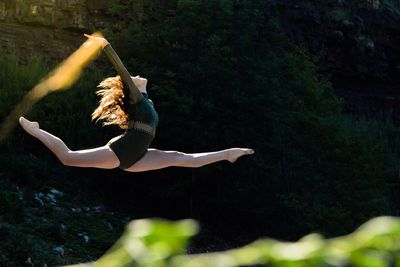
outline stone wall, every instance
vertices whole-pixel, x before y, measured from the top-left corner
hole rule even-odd
[[[0,0],[0,46],[7,51],[15,51],[23,58],[27,58],[30,54],[39,53],[45,55],[48,60],[52,62],[60,60],[78,47],[84,40],[83,33],[90,33],[103,28],[116,19],[107,14],[107,8],[110,1],[106,0]]]
[[[334,81],[341,80],[355,80],[369,84],[373,83],[396,85],[400,80],[400,49],[398,45],[400,41],[400,10],[394,7],[377,0],[349,0],[345,1],[327,0],[323,2],[303,1],[289,0],[278,0],[276,6],[277,14],[285,31],[295,42],[308,48],[314,54],[318,56],[320,69],[325,73],[332,74]]]
[[[385,117],[393,116],[400,123],[400,91],[398,87],[400,79],[400,2],[393,0],[328,0],[320,1],[306,0],[302,1],[292,0],[275,0],[273,5],[275,14],[279,19],[283,29],[292,40],[308,49],[312,54],[317,55],[317,63],[319,71],[327,75],[332,83],[336,93],[344,98],[345,109],[351,112],[372,115],[381,114]]]
[[[400,122],[400,91],[397,86],[400,81],[400,14],[400,3],[396,0],[326,0],[322,1],[308,0],[270,0],[272,14],[278,18],[283,29],[292,40],[308,49],[319,58],[318,65],[321,72],[329,75],[336,91],[346,99],[350,109],[364,113],[372,106],[378,106],[388,110],[395,110]],[[111,26],[118,18],[110,16],[107,11],[112,0],[0,0],[0,47],[6,51],[16,51],[23,60],[35,53],[44,54],[49,62],[58,63],[84,42],[83,33],[89,33]],[[125,20],[139,18],[143,10],[143,0],[132,1],[131,13],[122,15]],[[164,0],[155,0],[161,6],[166,6],[168,1]]]
[[[374,83],[397,85],[400,81],[400,9],[400,5],[395,0],[327,0],[323,1],[307,0],[271,0],[271,7],[279,18],[283,29],[295,42],[306,47],[320,58],[319,66],[321,71],[331,75],[334,83],[343,79],[347,84],[348,80],[363,81],[368,84]],[[0,0],[0,47],[9,51],[16,50],[23,58],[35,53],[45,54],[49,61],[58,61],[64,58],[84,41],[83,34],[106,28],[118,19],[106,13],[112,0]],[[132,1],[131,13],[123,14],[123,18],[135,19],[140,17],[143,6],[143,0]],[[153,0],[159,3],[158,7],[165,6],[167,1],[163,0]]]

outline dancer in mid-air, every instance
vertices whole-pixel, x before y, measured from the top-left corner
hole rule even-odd
[[[92,119],[104,121],[104,125],[114,124],[125,130],[123,134],[112,139],[104,146],[92,149],[73,151],[69,149],[61,139],[41,129],[37,122],[32,122],[20,116],[19,121],[24,130],[38,139],[52,151],[64,165],[79,167],[91,167],[107,169],[118,168],[131,172],[139,172],[159,169],[172,166],[187,167],[200,167],[212,163],[224,160],[233,162],[243,155],[249,155],[254,153],[253,149],[241,148],[232,148],[215,152],[197,153],[190,154],[176,151],[166,151],[149,148],[150,144],[153,140],[158,122],[158,116],[151,101],[148,97],[146,89],[147,79],[138,76],[132,77],[125,68],[120,59],[108,41],[104,38],[85,35],[89,39],[88,46],[96,42],[102,45],[103,50],[117,71],[119,76],[106,78],[99,85],[100,90],[96,93],[101,97],[99,105],[92,115]]]

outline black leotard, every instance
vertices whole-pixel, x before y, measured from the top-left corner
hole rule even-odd
[[[158,115],[152,103],[148,98],[147,93],[141,93],[134,83],[119,57],[114,50],[111,45],[104,46],[105,53],[119,74],[124,85],[124,99],[127,103],[128,119],[129,119],[128,128],[123,134],[112,139],[107,143],[117,156],[120,161],[120,169],[127,169],[144,156],[150,144],[154,138],[157,125],[158,125]]]

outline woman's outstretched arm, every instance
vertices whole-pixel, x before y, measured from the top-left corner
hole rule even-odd
[[[99,37],[95,37],[85,34],[86,37],[93,41],[100,42],[105,53],[109,60],[117,71],[121,78],[126,88],[127,87],[124,93],[132,99],[134,103],[138,103],[143,97],[139,90],[135,85],[132,79],[130,74],[115,51],[112,47],[110,43],[104,38]]]

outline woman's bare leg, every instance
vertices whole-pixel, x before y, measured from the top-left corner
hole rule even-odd
[[[92,149],[83,150],[75,151],[70,150],[61,139],[39,128],[39,124],[36,122],[32,122],[22,117],[21,117],[19,121],[24,130],[41,141],[44,145],[50,149],[64,165],[70,166],[81,167],[91,167],[109,169],[115,168],[119,166],[119,161],[117,157],[113,151],[107,146],[100,147]]]
[[[141,159],[126,170],[132,172],[140,172],[159,169],[173,166],[180,167],[189,167],[194,168],[199,167],[216,162],[224,160],[227,160],[231,162],[235,162],[238,158],[244,155],[250,155],[254,153],[253,149],[241,148],[233,148],[214,152],[199,153],[189,154],[181,152],[175,151],[165,151],[154,149],[148,149],[147,153]]]

